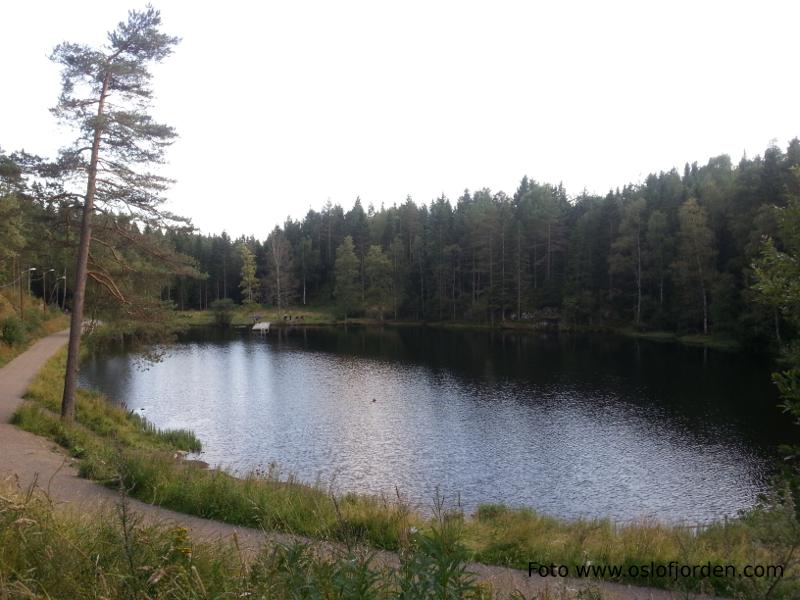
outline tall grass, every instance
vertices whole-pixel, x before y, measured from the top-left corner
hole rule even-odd
[[[397,566],[378,565],[369,553],[345,548],[326,548],[302,543],[266,546],[253,560],[242,553],[235,542],[199,543],[191,539],[184,528],[161,525],[144,525],[132,514],[123,498],[115,512],[107,511],[79,518],[55,513],[49,500],[40,492],[23,493],[4,484],[0,488],[0,598],[40,598],[74,600],[106,598],[125,600],[225,598],[422,600],[431,598],[476,600],[496,597],[488,587],[478,585],[466,567],[466,553],[448,516],[444,514],[429,534],[420,534],[410,541]]]

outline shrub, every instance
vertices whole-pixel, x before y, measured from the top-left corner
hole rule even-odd
[[[18,345],[24,343],[27,338],[23,324],[17,316],[8,316],[0,322],[0,335],[5,343],[9,345]]]
[[[214,316],[214,321],[217,326],[224,327],[229,327],[231,324],[233,319],[234,301],[228,298],[222,298],[211,303],[210,307]]]

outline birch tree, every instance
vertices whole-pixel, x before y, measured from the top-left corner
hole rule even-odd
[[[258,280],[256,276],[256,262],[254,254],[246,244],[240,245],[240,251],[242,263],[240,288],[242,293],[243,304],[251,304],[257,300],[258,294]]]
[[[635,322],[638,326],[641,322],[644,231],[644,220],[645,200],[638,198],[633,200],[624,208],[617,239],[612,244],[609,269],[614,273],[632,274],[636,293],[635,314]]]
[[[688,297],[694,296],[699,302],[702,312],[703,334],[709,334],[709,302],[708,293],[711,279],[715,272],[714,262],[716,255],[713,240],[713,233],[708,224],[707,212],[691,197],[679,208],[679,225],[677,258],[673,265],[676,278],[682,285]]]

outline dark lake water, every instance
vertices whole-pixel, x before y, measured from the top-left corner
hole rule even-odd
[[[204,444],[203,460],[241,473],[276,462],[284,472],[343,491],[358,491],[395,496],[395,488],[412,504],[430,508],[438,486],[447,501],[460,501],[467,511],[486,501],[529,507],[559,517],[609,517],[620,522],[648,517],[671,522],[703,523],[750,507],[767,487],[778,445],[795,435],[787,417],[776,408],[777,397],[769,378],[771,364],[753,357],[600,335],[526,334],[434,330],[408,327],[376,329],[301,328],[262,336],[245,331],[192,330],[158,364],[142,364],[135,353],[108,352],[90,359],[82,366],[81,385],[96,387],[162,427],[194,429]]]

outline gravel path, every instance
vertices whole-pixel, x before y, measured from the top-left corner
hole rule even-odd
[[[43,338],[0,370],[0,478],[14,478],[23,489],[34,483],[47,492],[59,510],[79,514],[113,505],[120,500],[116,492],[79,477],[72,460],[50,441],[21,430],[8,423],[22,401],[22,396],[37,372],[54,353],[67,343],[68,331],[63,331]],[[130,507],[146,521],[175,523],[188,528],[193,537],[208,540],[227,539],[236,534],[240,548],[252,553],[268,542],[288,542],[302,538],[245,528],[179,513],[133,499],[130,499]],[[548,588],[552,594],[564,586],[571,590],[579,590],[590,585],[587,581],[571,579],[549,580],[528,577],[526,572],[502,567],[474,564],[469,567],[482,580],[489,582],[503,595],[518,590],[528,598],[533,598]],[[594,582],[602,591],[604,600],[672,600],[691,598],[712,600],[710,596],[701,596],[601,582]],[[380,562],[397,563],[397,558],[393,553],[383,552],[376,557]]]

